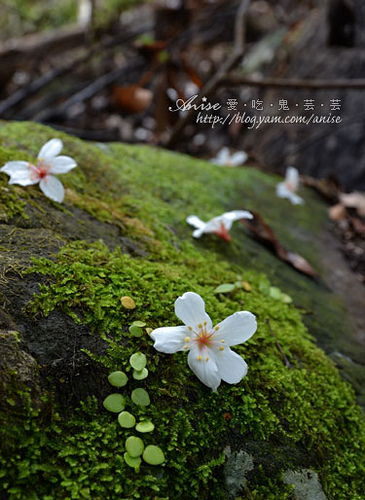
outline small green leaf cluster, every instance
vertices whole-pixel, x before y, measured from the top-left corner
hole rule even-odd
[[[157,445],[145,445],[141,438],[132,435],[127,438],[125,442],[125,447],[126,451],[123,457],[126,464],[134,469],[138,473],[142,461],[141,456],[146,463],[152,465],[161,465],[165,460],[164,453]],[[130,429],[134,427],[137,432],[144,434],[149,433],[153,431],[155,427],[151,420],[147,418],[143,418],[137,423],[134,415],[125,409],[127,405],[127,399],[121,393],[113,393],[105,398],[103,405],[107,410],[113,413],[118,413],[118,422],[121,427],[125,429]],[[148,375],[148,369],[146,368],[147,360],[146,356],[141,352],[135,352],[130,356],[129,361],[130,366],[133,370],[133,379],[138,380],[145,379]],[[131,401],[141,409],[150,405],[150,398],[148,392],[143,388],[139,387],[132,390],[130,397]],[[113,386],[119,388],[126,386],[129,377],[122,371],[115,371],[110,374],[108,378],[109,383]],[[146,325],[142,322],[135,321],[133,327],[140,328]]]

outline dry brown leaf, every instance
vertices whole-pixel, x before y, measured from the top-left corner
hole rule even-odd
[[[360,216],[365,217],[365,193],[361,192],[357,192],[355,191],[349,194],[341,193],[339,196],[341,202],[345,207],[354,208],[355,208]]]
[[[286,262],[299,271],[313,278],[318,277],[318,274],[306,260],[300,255],[288,250],[283,246],[281,244],[271,228],[257,212],[251,211],[254,219],[241,219],[241,221],[253,234],[257,239],[269,248],[282,260]]]
[[[335,205],[331,207],[330,207],[328,211],[330,219],[334,221],[338,221],[343,220],[346,216],[346,209],[344,205],[340,203],[339,203]]]
[[[123,86],[125,87],[115,86],[113,89],[112,99],[119,107],[132,113],[139,113],[144,111],[152,102],[153,94],[151,90],[143,88],[137,85],[131,85],[129,86]]]

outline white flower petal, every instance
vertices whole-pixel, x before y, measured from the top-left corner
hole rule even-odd
[[[288,189],[285,183],[286,182],[282,182],[277,185],[276,189],[276,193],[278,197],[282,198],[286,198],[290,200],[293,204],[300,204],[304,203],[304,200],[300,197]]]
[[[64,189],[62,183],[55,177],[51,175],[48,175],[42,179],[39,184],[41,189],[46,196],[52,200],[61,203],[64,198]]]
[[[233,221],[238,220],[244,218],[252,219],[254,217],[253,216],[250,212],[241,210],[236,210],[228,212],[227,212],[223,214],[223,216],[225,219],[229,219]]]
[[[197,325],[203,325],[206,323],[207,330],[211,330],[212,324],[210,317],[206,314],[205,309],[205,304],[202,298],[197,294],[192,292],[185,293],[175,301],[175,314],[187,327],[191,327],[193,331],[198,332],[200,327]]]
[[[292,203],[293,204],[303,204],[304,202],[304,200],[300,197],[294,193],[290,193],[290,197],[289,195],[288,197]]]
[[[32,173],[30,169],[26,169],[28,170],[22,170],[16,171],[10,174],[11,178],[10,176],[9,184],[18,184],[22,186],[34,185],[35,184],[39,182],[39,178],[35,177],[32,177],[31,173]]]
[[[4,166],[0,168],[0,172],[2,172],[6,173],[10,175],[18,171],[28,171],[29,169],[29,162],[21,161],[9,161],[11,162],[7,162]]]
[[[201,229],[205,227],[206,223],[201,220],[200,218],[195,215],[192,215],[187,217],[186,222],[190,225],[194,226],[196,228]]]
[[[198,238],[202,236],[201,235],[205,232],[203,227],[203,229],[198,229],[194,230],[192,234],[194,238]]]
[[[299,173],[297,169],[291,166],[289,166],[286,171],[285,181],[288,182],[291,186],[292,191],[296,191],[298,189],[299,185]]]
[[[242,219],[242,218],[251,219],[253,218],[253,215],[249,212],[247,211],[237,210],[235,211],[231,211],[223,214],[222,217],[222,221],[228,231],[230,230],[234,221]]]
[[[191,334],[186,326],[178,326],[176,327],[166,327],[158,328],[152,331],[150,335],[153,340],[155,341],[154,345],[155,349],[161,352],[168,353],[174,353],[180,350],[183,350],[184,346],[186,343],[185,338]]]
[[[235,313],[224,320],[214,328],[217,329],[213,339],[215,345],[222,340],[225,340],[224,346],[233,346],[244,342],[250,338],[255,332],[257,328],[257,324],[255,316],[251,313],[247,311],[241,311]]]
[[[285,182],[280,182],[276,187],[276,193],[278,197],[284,198],[288,198],[290,192],[287,188]]]
[[[38,159],[47,159],[52,158],[58,155],[61,151],[63,147],[63,142],[59,139],[52,139],[43,145],[38,155]]]
[[[224,147],[218,152],[217,157],[217,159],[219,164],[223,165],[229,160],[230,156],[229,148],[225,147]]]
[[[214,353],[215,361],[218,369],[218,373],[221,378],[227,383],[232,384],[240,382],[247,373],[247,365],[243,358],[235,352],[230,349],[229,347],[225,347],[224,350],[220,351],[215,350]]]
[[[230,162],[232,166],[235,166],[240,165],[246,162],[248,158],[248,156],[244,151],[240,151],[235,153],[231,156],[231,158]]]
[[[225,227],[225,223],[226,221],[222,215],[215,217],[207,222],[203,231],[205,233],[220,231],[221,227],[222,223]]]
[[[49,172],[53,174],[61,174],[69,172],[69,171],[77,166],[75,160],[70,157],[64,156],[58,156],[53,158],[52,158],[47,162],[50,166]]]
[[[191,349],[188,356],[188,364],[190,368],[202,383],[211,388],[215,392],[220,384],[221,379],[218,373],[218,369],[215,361],[214,356],[211,356],[208,349],[200,351],[197,349]]]

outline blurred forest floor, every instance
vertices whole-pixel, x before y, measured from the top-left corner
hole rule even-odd
[[[62,0],[45,2],[38,0],[4,0],[0,6],[0,119],[37,121],[87,140],[102,142],[117,141],[154,144],[208,160],[216,156],[222,147],[229,147],[231,152],[245,150],[250,166],[283,174],[289,164],[300,170],[302,182],[313,187],[332,206],[329,212],[334,231],[356,279],[365,283],[365,76],[365,3],[361,0],[303,0],[255,1],[221,0],[149,1],[127,0]],[[208,122],[198,123],[198,111],[172,112],[178,99],[186,100],[196,94],[195,104],[220,103],[220,109],[213,112],[221,121],[215,126]],[[313,113],[319,116],[340,117],[340,123],[268,123],[258,127],[249,127],[252,120],[261,117],[308,117]],[[227,120],[237,113],[250,121]]]

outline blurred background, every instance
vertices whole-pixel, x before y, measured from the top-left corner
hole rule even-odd
[[[0,118],[6,120],[35,120],[88,140],[133,142],[156,144],[199,157],[212,159],[223,146],[248,152],[250,164],[284,173],[287,165],[294,165],[302,174],[329,180],[344,191],[365,190],[365,2],[361,0],[290,0],[245,2],[245,16],[238,17],[240,1],[200,0],[141,1],[135,0],[2,0],[0,7]],[[224,124],[196,123],[197,112],[187,120],[183,113],[169,111],[176,101],[199,93],[204,89],[209,102],[219,102],[222,107],[216,114],[223,119],[230,115]],[[232,115],[245,112],[245,120],[261,116],[282,117],[311,116],[339,117],[340,123],[269,123],[249,128],[251,123],[230,122]],[[218,74],[233,56],[237,41],[234,23],[242,25],[243,50],[224,74]]]

